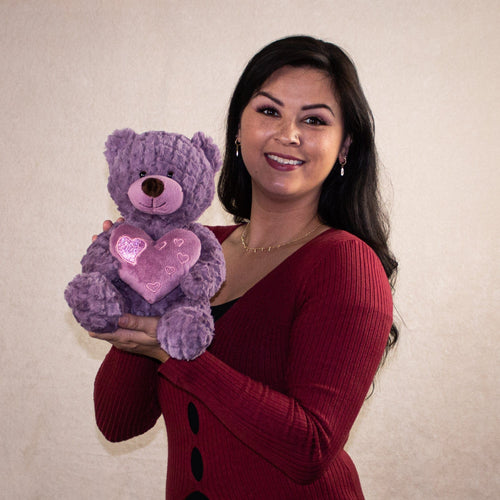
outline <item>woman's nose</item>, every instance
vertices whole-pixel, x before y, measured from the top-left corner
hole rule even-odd
[[[300,145],[300,132],[294,120],[283,120],[280,125],[279,130],[278,128],[276,139],[283,144],[288,145]]]

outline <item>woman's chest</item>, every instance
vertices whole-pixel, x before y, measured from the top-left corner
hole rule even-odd
[[[244,252],[239,248],[230,247],[225,250],[226,272],[226,280],[218,294],[212,302],[214,304],[222,304],[241,297],[259,283],[275,272],[279,272],[281,266],[293,252],[292,247],[275,252]]]
[[[215,324],[215,336],[209,351],[223,361],[238,371],[275,389],[286,393],[287,370],[290,347],[290,338],[296,313],[296,300],[290,282],[286,280],[280,284],[273,284],[274,280],[266,278],[236,302]]]

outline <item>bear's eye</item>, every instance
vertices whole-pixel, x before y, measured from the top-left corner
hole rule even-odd
[[[139,173],[139,177],[141,177],[141,178],[146,176],[147,174],[147,172],[146,171],[142,171]]]
[[[170,171],[167,173],[167,177],[171,178],[173,177],[174,173],[173,171]]]

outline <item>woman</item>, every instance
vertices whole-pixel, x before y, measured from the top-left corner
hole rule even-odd
[[[291,37],[269,44],[250,61],[235,90],[228,114],[225,159],[219,183],[219,197],[238,225],[212,228],[222,244],[227,266],[227,280],[212,302],[216,325],[215,339],[208,351],[190,363],[171,359],[156,342],[156,319],[126,315],[120,320],[121,329],[112,334],[91,335],[114,344],[96,377],[95,392],[96,417],[100,429],[112,442],[130,438],[150,429],[162,413],[166,422],[169,444],[166,495],[170,499],[357,499],[364,498],[355,467],[343,448],[385,351],[398,337],[392,322],[392,300],[390,282],[397,266],[387,246],[387,230],[378,201],[376,155],[371,114],[351,61],[337,46],[307,37]]]

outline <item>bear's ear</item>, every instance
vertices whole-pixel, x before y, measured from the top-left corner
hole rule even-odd
[[[214,173],[220,169],[222,161],[220,151],[218,147],[211,138],[207,136],[202,132],[196,132],[191,140],[194,145],[199,147],[204,153],[206,157],[210,163],[213,169]]]
[[[126,148],[130,144],[131,144],[136,134],[133,130],[129,129],[124,129],[120,130],[116,130],[113,134],[111,134],[108,138],[105,144],[106,148],[104,154],[109,165],[111,165],[119,152]]]

